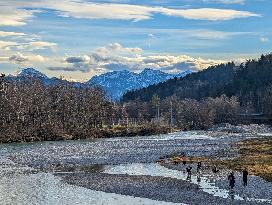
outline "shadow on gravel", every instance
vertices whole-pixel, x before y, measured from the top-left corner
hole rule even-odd
[[[207,204],[216,204],[220,205],[231,204],[256,204],[256,202],[249,202],[237,201],[229,199],[220,198],[204,192],[199,187],[199,186],[186,181],[166,177],[152,176],[132,176],[124,174],[121,175],[117,174],[93,173],[94,174],[75,173],[71,174],[59,173],[57,175],[62,177],[64,181],[70,184],[85,187],[93,190],[132,196],[137,197],[147,198],[155,200],[159,200],[168,202],[181,203],[200,205]]]

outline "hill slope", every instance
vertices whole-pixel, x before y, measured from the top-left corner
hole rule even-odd
[[[259,112],[272,113],[272,109],[269,109],[272,105],[272,54],[262,55],[258,60],[249,60],[245,63],[237,66],[233,63],[224,64],[212,67],[197,73],[193,73],[181,79],[171,79],[165,82],[150,86],[146,88],[135,91],[130,91],[123,96],[123,101],[127,102],[138,99],[144,101],[150,101],[153,95],[157,95],[162,99],[169,97],[174,95],[181,99],[190,98],[199,100],[203,98],[212,97],[217,97],[223,94],[230,96],[237,96],[242,106],[244,106]]]
[[[175,95],[181,98],[188,98],[199,99],[210,96],[213,97],[220,95],[226,86],[233,80],[235,72],[236,67],[233,62],[228,64],[215,66],[202,71],[196,73],[192,73],[180,79],[176,78],[171,79],[165,82],[160,83],[156,85],[152,85],[146,88],[134,91],[130,91],[123,96],[123,101],[129,101],[139,99],[143,101],[150,101],[154,94],[158,95],[161,99]]]

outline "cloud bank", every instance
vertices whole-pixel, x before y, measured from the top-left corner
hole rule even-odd
[[[25,65],[30,64],[34,62],[44,62],[46,60],[43,56],[39,55],[25,55],[21,53],[16,53],[18,54],[11,55],[8,60],[13,63],[17,64],[21,64]]]
[[[52,71],[79,71],[85,73],[93,71],[97,73],[102,73],[115,70],[130,70],[136,72],[138,72],[146,68],[150,68],[155,69],[162,70],[169,73],[177,73],[188,69],[197,70],[201,70],[214,65],[225,63],[225,61],[208,59],[198,58],[191,57],[187,55],[151,55],[147,56],[141,54],[142,50],[141,48],[126,48],[119,44],[115,43],[104,47],[97,48],[95,51],[88,55],[80,56],[69,56],[62,60],[63,66],[49,67],[48,69]],[[122,51],[126,51],[126,53],[122,53]]]

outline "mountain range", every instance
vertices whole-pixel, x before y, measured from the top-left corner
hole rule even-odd
[[[170,74],[157,70],[150,69],[148,68],[139,73],[136,73],[126,70],[109,72],[104,74],[92,77],[90,80],[84,83],[76,82],[71,82],[54,77],[50,78],[41,72],[33,68],[25,68],[19,72],[16,76],[12,76],[13,78],[18,79],[28,77],[32,77],[39,80],[43,82],[43,84],[47,86],[54,85],[64,81],[67,83],[73,84],[75,86],[98,86],[104,89],[110,99],[114,100],[118,100],[127,92],[132,90],[136,90],[147,87],[150,85],[158,84],[158,83],[166,81],[173,78],[180,78],[192,73],[192,70],[187,70],[181,73],[177,74]]]
[[[192,71],[188,70],[178,74],[169,74],[158,70],[148,69],[148,68],[143,70],[143,71],[139,73],[135,73],[127,70],[121,71],[116,71],[110,72],[97,76],[92,77],[86,84],[101,86],[108,94],[113,100],[117,100],[121,98],[127,91],[136,90],[147,87],[150,85],[157,84],[176,77],[178,78],[186,76],[188,74],[192,73]]]

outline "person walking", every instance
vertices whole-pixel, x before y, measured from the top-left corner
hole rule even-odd
[[[243,181],[243,185],[246,186],[247,186],[248,178],[248,173],[247,169],[244,169],[242,172]]]
[[[184,164],[185,166],[187,161],[185,155],[182,159],[183,166]]]
[[[190,166],[186,168],[187,174],[187,179],[191,179],[191,177],[192,171],[191,173],[192,167]]]
[[[197,172],[200,172],[202,165],[201,161],[200,163],[199,161],[197,164]]]
[[[229,183],[230,188],[233,189],[235,185],[235,179],[234,174],[232,171],[228,177]]]
[[[214,165],[212,169],[212,172],[215,173],[219,172],[219,171],[215,165]]]

